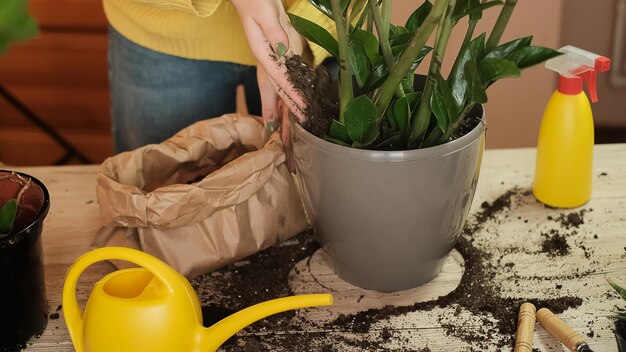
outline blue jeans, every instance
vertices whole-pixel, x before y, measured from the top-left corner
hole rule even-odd
[[[224,62],[188,59],[156,52],[132,42],[110,27],[109,32],[109,76],[112,112],[112,125],[115,153],[134,149],[150,143],[160,143],[188,125],[200,120],[235,112],[236,108],[236,87],[242,84],[244,88],[248,112],[255,115],[261,115],[261,102],[256,77],[256,67]]]

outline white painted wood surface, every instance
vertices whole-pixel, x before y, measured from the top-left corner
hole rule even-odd
[[[507,255],[506,249],[515,246],[536,251],[541,242],[540,231],[546,231],[555,226],[553,221],[545,220],[550,215],[557,216],[564,211],[544,208],[529,195],[516,200],[505,220],[489,223],[475,236],[478,243],[488,244],[501,258],[500,263],[515,262],[514,268],[502,266],[495,280],[502,280],[505,292],[512,297],[557,297],[561,295],[574,295],[585,298],[582,306],[564,312],[559,316],[575,330],[583,334],[593,328],[595,335],[586,339],[595,351],[617,351],[612,329],[613,323],[607,318],[621,302],[604,281],[604,274],[626,282],[626,144],[596,146],[594,165],[594,184],[592,200],[583,208],[594,210],[585,214],[585,222],[569,240],[573,250],[570,255],[557,258],[533,255],[518,251]],[[18,169],[42,180],[49,189],[51,196],[51,209],[44,228],[44,249],[48,298],[52,314],[61,302],[61,288],[66,270],[77,257],[88,250],[92,238],[101,225],[95,193],[95,178],[98,166],[40,167]],[[491,201],[515,186],[529,190],[534,169],[535,149],[516,149],[512,150],[490,150],[485,152],[478,188],[471,211],[477,211],[483,201]],[[391,319],[386,326],[376,323],[368,334],[379,335],[384,326],[394,330],[394,338],[404,338],[418,350],[426,345],[433,351],[463,351],[471,349],[467,343],[446,334],[435,316],[452,308],[438,308],[429,312],[414,312]],[[390,296],[362,291],[348,285],[332,281],[332,272],[326,271],[328,284],[345,291],[343,298],[338,300],[337,311],[309,310],[306,314],[307,318],[324,320],[339,313],[354,312],[378,306]],[[41,338],[31,340],[26,351],[73,351],[61,311],[60,318],[50,320],[47,330]],[[442,275],[425,289],[409,292],[408,297],[399,297],[405,301],[418,301],[448,293],[459,279],[462,268],[451,259]],[[86,271],[77,293],[81,303],[85,303],[91,285],[113,268],[109,263],[101,263]],[[537,325],[535,332],[534,346],[542,351],[566,351],[561,345]],[[318,290],[311,281],[306,270],[300,270],[299,274],[292,272],[290,282],[295,291]],[[340,334],[347,337],[367,339],[367,335],[336,331],[317,331],[318,334]],[[583,243],[592,260],[585,260],[585,251],[578,246]],[[318,272],[326,270],[316,256]],[[467,329],[479,331],[477,326],[467,325]],[[517,283],[511,279],[515,273],[520,277]],[[365,296],[357,305],[355,297]],[[303,332],[279,332],[289,335]],[[571,276],[576,273],[583,274],[578,278]],[[556,283],[562,285],[561,289],[555,289]],[[393,338],[388,347],[394,347]]]

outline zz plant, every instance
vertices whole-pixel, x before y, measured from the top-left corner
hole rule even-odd
[[[308,0],[318,9],[334,21],[337,31],[337,39],[321,26],[289,13],[291,23],[301,35],[326,49],[340,63],[339,84],[339,111],[324,139],[348,147],[388,150],[416,149],[445,143],[453,137],[475,105],[487,102],[486,89],[498,80],[507,77],[519,77],[523,69],[559,55],[555,50],[531,45],[532,35],[501,44],[500,40],[516,4],[517,0],[446,0],[424,1],[410,16],[403,26],[390,23],[392,0]],[[440,68],[445,54],[450,54],[448,40],[456,25],[465,18],[470,23],[451,70],[446,77]],[[500,14],[491,32],[474,35],[474,30],[484,11],[492,8],[500,8]],[[415,90],[413,84],[415,70],[429,53],[432,53],[425,85],[422,90]],[[427,46],[426,42],[435,32],[434,47]]]

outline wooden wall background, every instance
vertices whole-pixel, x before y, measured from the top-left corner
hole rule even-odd
[[[0,83],[58,131],[93,162],[99,163],[112,154],[107,68],[107,22],[102,9],[101,0],[29,0],[29,5],[40,26],[40,36],[23,44],[14,45],[5,56],[0,56]],[[556,82],[553,74],[541,66],[526,71],[522,79],[504,80],[490,90],[488,109],[490,124],[489,148],[534,146],[541,114]],[[0,163],[15,165],[50,165],[64,156],[65,151],[48,136],[30,123],[0,97]],[[563,0],[546,3],[542,0],[528,0],[519,3],[504,39],[534,34],[536,44],[560,48],[562,39],[561,19]],[[622,117],[624,109],[623,91],[612,94],[604,86],[601,95],[603,104],[612,108],[596,111],[596,142],[626,142],[626,129],[613,126],[604,128],[608,115]],[[416,5],[410,1],[394,1],[394,20],[402,23]],[[482,25],[485,29],[491,27],[498,13],[491,11]],[[240,92],[237,110],[245,112],[245,106]],[[458,28],[462,36],[452,37],[451,41],[462,39],[463,28]],[[567,41],[585,48],[589,44]],[[534,21],[543,25],[531,27],[527,24]],[[596,51],[604,53],[609,51],[608,47]],[[520,102],[519,95],[522,91],[525,99]],[[535,10],[539,7],[543,8],[540,14]],[[601,24],[608,28],[609,24],[605,21]]]
[[[102,9],[101,0],[30,0],[31,13],[36,17],[40,27],[40,34],[36,39],[12,46],[6,55],[0,57],[0,83],[38,114],[94,162],[100,162],[110,155],[112,148],[110,126],[107,69],[107,22]],[[13,165],[36,165],[51,164],[64,156],[64,150],[45,134],[32,125],[5,101],[0,97],[0,162]]]

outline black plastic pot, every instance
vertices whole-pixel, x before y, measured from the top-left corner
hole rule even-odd
[[[17,232],[7,237],[0,239],[0,352],[17,351],[25,347],[26,342],[33,336],[41,336],[47,325],[48,309],[46,296],[41,235],[44,221],[49,209],[49,194],[43,183],[31,176],[19,173],[22,176],[31,178],[33,185],[40,187],[44,198],[43,203],[38,212],[27,225]]]
[[[615,335],[619,352],[626,352],[626,322],[623,322],[619,321],[615,323]]]

